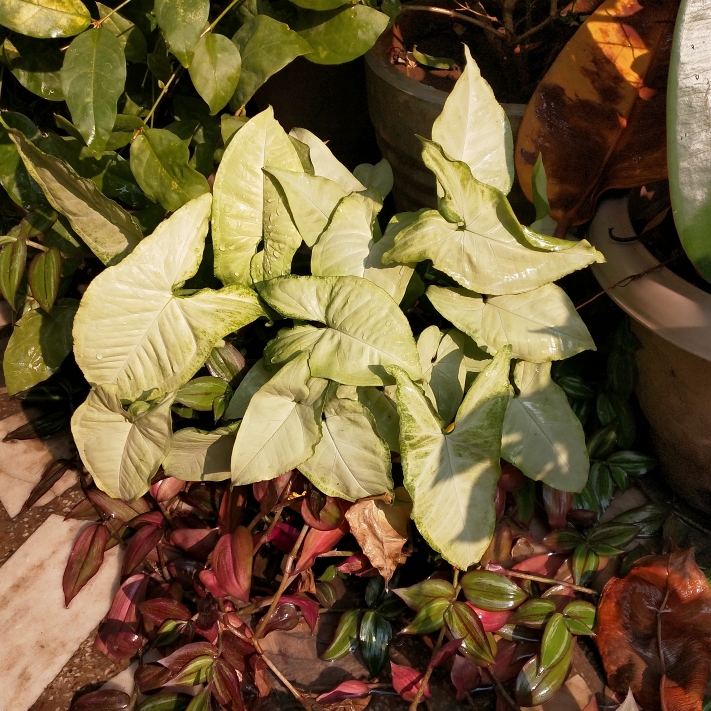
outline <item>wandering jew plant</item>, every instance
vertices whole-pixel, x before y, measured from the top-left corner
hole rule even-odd
[[[189,481],[231,480],[234,486],[267,481],[296,468],[325,494],[350,501],[377,496],[393,497],[392,460],[399,453],[415,523],[426,540],[448,561],[463,571],[479,560],[489,544],[495,525],[494,495],[503,457],[529,476],[562,491],[581,492],[590,469],[583,430],[562,389],[551,380],[551,363],[595,347],[585,326],[556,280],[603,258],[585,241],[560,240],[519,224],[506,198],[513,180],[512,140],[508,120],[469,55],[467,66],[423,146],[423,159],[438,177],[439,209],[395,215],[381,235],[377,217],[393,182],[388,164],[361,165],[351,174],[316,136],[299,128],[287,135],[268,109],[241,125],[227,144],[210,192],[188,200],[146,237],[130,214],[42,147],[42,141],[5,122],[7,133],[36,188],[65,219],[73,240],[83,242],[108,266],[91,282],[80,300],[59,299],[49,314],[39,310],[41,299],[35,288],[9,344],[8,353],[22,351],[24,332],[53,327],[66,348],[55,357],[61,362],[72,342],[76,362],[93,388],[72,417],[72,431],[81,459],[99,487],[111,496],[133,501],[146,492],[161,465],[167,476]],[[421,296],[424,289],[415,267],[429,259],[435,279],[424,295],[452,327],[427,326],[416,339],[401,303]],[[283,326],[248,371],[230,335],[259,320]],[[213,410],[217,430],[186,427],[184,417]],[[546,226],[545,192],[537,191],[538,225]],[[6,376],[12,387],[15,364],[5,358]],[[207,363],[211,376],[192,377]],[[152,141],[150,129],[139,140]],[[75,311],[71,340],[67,332]]]

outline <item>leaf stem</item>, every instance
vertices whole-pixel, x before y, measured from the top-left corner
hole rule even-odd
[[[247,0],[233,0],[203,32],[202,31],[201,37],[202,37],[213,31],[214,27],[218,24],[231,9],[236,6],[240,6]]]
[[[594,590],[573,584],[568,582],[517,571],[508,570],[504,573],[511,577],[515,577],[538,582],[547,583],[553,585],[561,585],[569,587],[579,592],[596,596],[600,594]]]
[[[40,250],[44,252],[48,252],[49,248],[45,246],[35,242],[28,239],[26,241],[26,246],[34,248]]]
[[[164,85],[162,90],[158,97],[155,101],[148,114],[144,119],[144,123],[147,124],[154,114],[159,104],[167,92],[169,88],[173,82],[182,72],[182,66],[173,72],[168,80]]]
[[[432,674],[434,668],[430,663],[420,683],[416,694],[407,711],[416,711]],[[440,630],[438,638],[432,653],[431,659],[436,655],[440,648],[444,639],[445,631],[445,625]],[[458,572],[456,570],[455,576]]]
[[[476,19],[455,11],[444,8],[418,5],[411,5],[403,4],[401,10],[404,11],[418,11],[431,12],[448,16],[474,25],[494,35],[499,39],[503,39],[502,33],[499,32],[491,26],[484,23]]]
[[[101,26],[103,22],[104,22],[130,2],[132,0],[125,0],[120,4],[115,8],[114,8],[105,16],[99,20],[92,23],[97,28]]]
[[[273,598],[270,606],[266,614],[260,621],[254,633],[254,639],[259,640],[279,601],[280,597],[294,578],[291,573],[296,556],[310,527],[305,523],[287,559],[282,580],[278,589]]]
[[[280,518],[284,506],[278,506],[275,511],[274,516],[268,527],[264,532],[261,537],[258,543],[254,549],[252,555],[254,556],[268,538],[274,529]]]

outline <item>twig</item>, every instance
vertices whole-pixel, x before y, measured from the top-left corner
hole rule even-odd
[[[434,669],[430,664],[428,667],[421,681],[416,694],[407,711],[416,711],[421,700],[430,678]],[[445,633],[445,627],[443,626],[440,631],[438,638],[433,651],[432,658],[439,650],[443,641]]]
[[[582,593],[598,596],[600,594],[594,590],[573,584],[566,581],[557,580],[536,575],[510,570],[506,570],[505,574],[512,577],[515,577],[553,585],[563,585]]]
[[[261,657],[270,669],[281,682],[290,692],[306,711],[319,711],[323,708],[317,702],[307,699],[294,687],[269,658],[261,649],[258,641],[254,641],[254,645]]]
[[[261,520],[265,517],[266,514],[265,514],[260,511],[250,522],[247,527],[247,529],[251,532],[254,528],[259,522]]]
[[[505,688],[494,672],[491,667],[487,667],[487,672],[493,679],[496,685],[497,689],[501,695],[505,700],[513,711],[522,711],[518,705]]]
[[[260,621],[254,634],[254,639],[259,640],[277,605],[281,596],[288,586],[293,580],[295,576],[290,575],[298,551],[310,527],[305,524],[287,559],[282,580],[279,587],[272,600],[272,602],[266,614]]]
[[[357,554],[353,551],[344,551],[332,550],[318,555],[317,558],[334,557],[349,557]]]
[[[159,104],[167,92],[169,88],[173,82],[182,72],[183,67],[182,66],[172,73],[170,77],[164,85],[162,90],[158,97],[155,101],[144,121],[147,125],[148,122],[153,116]]]
[[[271,534],[279,520],[284,506],[279,506],[275,511],[274,516],[268,527],[262,535],[258,543],[254,548],[252,555],[254,556],[258,551]]]
[[[94,27],[100,27],[102,24],[104,22],[130,2],[132,0],[125,0],[115,8],[111,9],[111,11],[105,16],[99,20],[93,22]]]
[[[532,35],[538,32],[553,21],[558,18],[559,14],[557,4],[557,0],[550,0],[550,5],[549,16],[539,24],[529,29],[516,39],[518,44]]]
[[[493,34],[500,39],[503,38],[502,34],[492,27],[476,19],[446,8],[404,4],[401,8],[402,11],[423,11],[446,15],[462,21],[470,23]]]
[[[223,18],[234,6],[240,6],[247,0],[233,0],[208,27],[202,32],[201,37],[202,37],[211,32],[214,28]]]

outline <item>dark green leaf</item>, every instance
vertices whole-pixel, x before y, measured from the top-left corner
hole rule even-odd
[[[411,608],[415,610],[419,610],[432,600],[439,598],[445,598],[449,600],[453,600],[455,595],[455,590],[451,583],[443,580],[433,579],[421,582],[408,588],[400,588],[392,591],[397,595]]]
[[[168,81],[172,73],[172,68],[170,59],[167,55],[160,51],[156,51],[147,55],[147,64],[150,71],[156,79],[164,84]]]
[[[240,53],[242,62],[240,78],[231,105],[235,110],[245,104],[265,81],[296,58],[311,51],[309,44],[285,24],[261,14],[246,21],[232,38]]]
[[[2,48],[4,63],[19,83],[29,91],[44,99],[52,101],[62,101],[64,97],[61,86],[60,71],[63,60],[63,54],[55,44],[16,35],[13,40],[5,39]]]
[[[153,129],[145,128],[132,143],[130,153],[130,167],[140,186],[151,200],[161,203],[166,210],[173,212],[189,201],[209,191],[209,187],[206,178],[188,165],[189,151],[184,142],[170,131],[163,129]]]
[[[535,485],[534,480],[526,479],[523,486],[517,491],[512,494],[517,509],[516,519],[525,524],[528,524],[532,518],[535,506]]]
[[[62,258],[59,250],[53,247],[48,252],[42,252],[34,257],[30,264],[28,272],[28,279],[33,296],[44,310],[49,313],[52,309],[57,295],[61,273]],[[2,258],[0,254],[0,262]]]
[[[126,63],[124,54],[118,39],[110,30],[102,26],[83,33],[74,39],[67,50],[61,72],[62,89],[74,123],[95,157],[101,156],[108,142],[117,114],[117,101],[123,92],[126,79]]]
[[[100,18],[106,18],[110,13],[110,17],[103,22],[102,26],[112,32],[117,38],[126,58],[130,62],[146,62],[147,46],[145,36],[135,24],[102,3],[96,2]]]
[[[595,492],[589,479],[588,482],[582,492],[574,494],[574,504],[576,509],[583,509],[595,512],[600,512],[600,506]]]
[[[150,697],[141,703],[136,711],[186,711],[192,697],[183,694],[170,693],[166,694],[161,694]]]
[[[588,483],[592,489],[600,505],[600,509],[604,511],[610,503],[613,497],[615,490],[610,468],[606,463],[597,461],[592,464],[590,470]]]
[[[588,439],[587,446],[588,452],[591,459],[604,459],[612,452],[617,442],[618,434],[616,423],[614,422],[599,429]]]
[[[552,600],[544,599],[533,599],[525,602],[519,607],[515,611],[509,622],[512,625],[520,625],[536,629],[541,629],[555,612],[556,606]]]
[[[525,664],[516,681],[516,699],[521,706],[537,706],[551,699],[562,687],[568,674],[572,657],[572,644],[567,653],[558,664],[540,672],[538,666],[539,661],[537,656],[532,658]]]
[[[388,620],[396,620],[407,613],[407,607],[401,599],[391,592],[385,596],[383,601],[376,608],[379,614]]]
[[[460,585],[468,601],[474,605],[484,610],[493,611],[510,610],[515,608],[523,602],[527,597],[526,593],[515,583],[501,575],[487,571],[473,571],[465,574],[461,579]]]
[[[589,400],[575,399],[570,402],[571,408],[583,426],[586,424],[591,410],[591,405]]]
[[[370,579],[366,588],[365,595],[365,602],[368,607],[373,608],[377,606],[383,596],[385,589],[385,580],[380,574]],[[317,514],[315,514],[315,518],[319,518],[321,512],[326,503],[327,500],[324,496],[324,502],[319,509]],[[311,490],[316,491],[316,489]]]
[[[387,659],[389,645],[392,638],[392,625],[374,610],[367,610],[364,615],[360,627],[360,650],[371,676],[376,676]]]
[[[335,587],[329,582],[318,580],[315,584],[315,594],[322,607],[331,608],[335,604],[337,597],[337,593]]]
[[[607,458],[607,463],[611,466],[619,467],[625,470],[628,475],[633,476],[639,476],[645,474],[653,469],[657,466],[657,462],[653,457],[633,451],[620,451],[612,454]]]
[[[486,633],[478,616],[465,602],[453,602],[444,613],[444,620],[454,638],[463,638],[464,642],[460,648],[461,653],[471,661],[482,666],[494,663],[495,645],[493,638]]]
[[[543,543],[550,549],[560,553],[568,553],[573,551],[576,546],[584,542],[583,536],[576,529],[568,528],[554,530],[543,539]]]
[[[163,32],[171,51],[186,69],[190,66],[196,45],[208,20],[209,10],[209,0],[155,0],[154,11],[158,24]]]
[[[662,503],[651,503],[627,511],[617,516],[611,523],[634,524],[638,530],[637,534],[639,538],[646,538],[656,536],[661,530],[665,520],[669,514],[669,510],[668,506]]]
[[[348,3],[350,0],[292,0],[293,3],[301,8],[319,11],[324,11],[336,9]]]
[[[631,396],[635,389],[637,378],[637,368],[634,353],[620,348],[614,348],[609,356],[607,366],[609,386],[618,396],[626,400]]]
[[[614,393],[601,393],[598,397],[596,406],[598,417],[602,425],[607,425],[616,421],[618,426],[618,445],[623,448],[628,448],[632,445],[636,437],[636,426],[634,414],[631,407],[628,402],[624,400]]]
[[[563,611],[566,625],[572,634],[577,635],[592,635],[595,621],[596,609],[592,604],[581,600],[574,600],[567,605]]]
[[[588,546],[600,556],[611,556],[623,552],[624,547],[633,541],[638,535],[638,529],[636,525],[629,523],[620,523],[615,522],[600,525],[588,532],[586,536]]]
[[[615,466],[610,466],[609,470],[612,481],[619,489],[623,491],[627,489],[628,481],[627,474],[623,468]]]
[[[227,388],[227,384],[222,379],[210,376],[204,376],[193,379],[179,389],[175,399],[180,403],[195,410],[207,412],[213,410],[213,401],[218,397],[224,394]]]
[[[190,76],[197,91],[210,108],[212,116],[226,106],[236,89],[240,78],[241,68],[241,57],[239,51],[233,42],[222,34],[209,33],[200,39],[195,47],[195,53],[189,69]]]
[[[296,28],[299,33],[310,45],[313,51],[307,57],[310,61],[321,64],[338,64],[351,61],[367,52],[386,28],[389,21],[388,16],[366,5],[353,5],[325,12],[306,11],[300,18]]]
[[[361,613],[357,608],[346,612],[342,615],[336,630],[334,638],[332,642],[325,652],[321,655],[321,659],[325,661],[331,661],[339,659],[358,648],[359,636],[358,632]]]
[[[570,649],[572,645],[572,635],[565,623],[565,619],[561,613],[554,613],[546,624],[541,644],[540,660],[537,673],[542,674],[548,669],[558,664],[570,653]]]
[[[28,172],[18,152],[17,148],[10,138],[5,128],[0,125],[0,183],[14,202],[26,210],[30,210],[42,205],[46,204],[46,199],[40,187]],[[17,120],[21,115],[10,112],[3,112],[3,118],[8,125],[16,126],[26,122]]]
[[[579,376],[569,375],[557,379],[556,382],[565,392],[569,397],[581,399],[586,399],[593,398],[595,394],[594,390]]]
[[[79,33],[86,29],[91,21],[91,17],[85,5],[79,0],[3,0],[0,4],[0,24],[20,34],[43,39],[49,38],[68,37]]]
[[[27,249],[24,239],[19,239],[12,243],[5,245],[0,252],[0,291],[5,299],[14,310],[17,307],[15,302],[18,288],[24,274],[26,261]]]
[[[599,556],[585,544],[582,544],[575,549],[572,557],[571,566],[576,585],[586,585],[597,570],[599,562]]]
[[[511,641],[540,643],[540,633],[532,628],[521,625],[517,625],[512,623],[508,623],[497,630],[496,634],[506,640]]]
[[[437,598],[430,601],[419,610],[412,622],[401,631],[402,634],[414,634],[418,635],[427,634],[439,630],[443,624],[445,610],[447,610],[450,604],[450,599],[444,598]]]

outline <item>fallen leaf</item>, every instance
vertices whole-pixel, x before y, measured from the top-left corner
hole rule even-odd
[[[666,711],[701,711],[706,687],[711,670],[711,591],[704,575],[695,563],[693,551],[689,549],[640,559],[625,578],[612,578],[605,587],[599,607],[595,638],[602,657],[609,684],[620,695],[631,690],[641,707],[650,711],[662,708]]]
[[[383,577],[387,585],[401,559],[403,545],[407,542],[407,524],[411,510],[411,504],[392,505],[380,500],[365,500],[356,503],[345,513],[352,533],[366,556]]]

